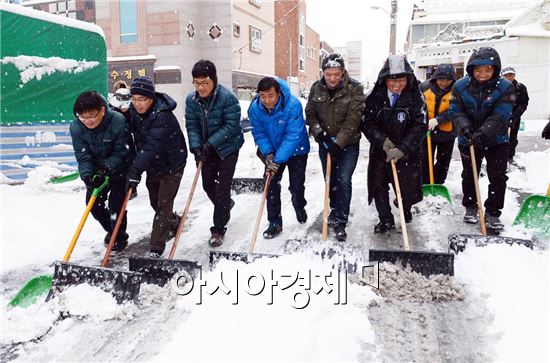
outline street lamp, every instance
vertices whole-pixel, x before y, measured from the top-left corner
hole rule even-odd
[[[390,16],[390,34],[389,45],[390,55],[396,55],[396,30],[397,8],[397,0],[391,0],[391,12],[389,12],[385,9],[381,7],[376,5],[371,5],[371,9],[377,10],[381,10]]]

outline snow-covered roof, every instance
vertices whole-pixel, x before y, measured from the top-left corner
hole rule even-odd
[[[546,1],[536,5],[528,9],[513,19],[506,25],[505,32],[506,36],[526,36],[550,38],[550,28],[548,24],[550,23],[550,2]],[[544,21],[547,25],[547,28],[544,27]]]
[[[164,66],[159,66],[154,68],[155,71],[170,70],[180,70],[182,69],[178,66],[174,65],[166,65]]]
[[[17,5],[3,2],[0,2],[0,11],[5,11],[23,16],[55,23],[62,25],[96,33],[105,38],[102,28],[92,23],[87,22],[49,13],[44,11],[40,11],[25,7],[21,5]]]
[[[115,57],[107,57],[107,61],[109,62],[124,61],[134,61],[141,60],[139,61],[148,60],[155,60],[158,58],[154,55],[152,55],[148,54],[150,55],[133,56]]]
[[[458,22],[488,21],[495,20],[508,20],[513,18],[522,12],[522,10],[516,8],[514,9],[498,9],[488,10],[472,9],[468,11],[464,9],[455,9],[451,12],[446,12],[432,13],[420,18],[414,19],[411,23],[412,25],[425,24],[434,24]]]

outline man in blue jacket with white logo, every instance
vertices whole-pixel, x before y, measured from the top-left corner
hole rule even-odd
[[[273,238],[282,232],[281,201],[280,197],[281,189],[280,183],[284,170],[288,165],[291,198],[298,222],[302,224],[307,221],[307,214],[305,210],[306,201],[304,196],[305,173],[310,147],[301,104],[297,98],[291,95],[289,88],[283,80],[270,77],[266,77],[259,81],[257,90],[258,94],[249,107],[248,114],[251,121],[253,139],[258,146],[258,155],[266,165],[266,173],[272,173],[272,178],[268,193],[267,206],[269,226],[263,233],[264,238],[269,239]]]

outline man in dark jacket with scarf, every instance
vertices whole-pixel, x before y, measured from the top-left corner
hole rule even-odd
[[[514,67],[506,67],[501,70],[501,75],[513,84],[516,92],[514,106],[511,116],[508,123],[509,131],[509,149],[508,158],[509,162],[513,162],[513,159],[518,142],[517,138],[521,122],[521,116],[526,110],[528,105],[529,99],[528,93],[525,85],[519,82],[515,79],[516,73]]]
[[[150,241],[150,248],[149,257],[158,258],[163,254],[166,243],[174,233],[177,228],[179,218],[173,211],[173,204],[182,178],[187,157],[187,151],[185,139],[178,122],[173,112],[176,107],[176,102],[166,94],[155,91],[155,85],[149,77],[137,77],[132,83],[130,91],[132,104],[130,108],[131,121],[131,128],[134,135],[137,156],[128,171],[128,186],[135,190],[140,181],[142,172],[147,171],[146,186],[149,192],[150,204],[155,213]]]
[[[458,141],[463,165],[462,180],[463,199],[462,203],[466,210],[463,222],[477,224],[477,205],[469,146],[474,145],[478,174],[480,169],[482,160],[486,158],[489,183],[488,197],[485,202],[485,221],[488,229],[500,230],[504,227],[499,217],[504,204],[507,177],[506,173],[509,148],[508,127],[508,121],[512,113],[515,94],[515,89],[512,84],[500,76],[501,64],[499,53],[492,47],[482,47],[473,51],[466,68],[467,75],[456,82],[452,90],[452,95],[450,111],[454,126],[460,135]]]
[[[453,128],[452,121],[448,110],[450,105],[450,99],[452,87],[456,81],[456,76],[454,67],[450,64],[440,64],[436,68],[430,80],[425,81],[420,85],[420,89],[424,96],[426,102],[428,127],[430,131],[431,138],[433,162],[434,184],[444,184],[446,179],[452,155],[456,134]],[[426,141],[423,146],[421,151],[423,156],[422,160],[423,184],[430,184],[429,173],[429,161]]]
[[[331,158],[330,192],[329,196],[330,204],[329,226],[333,228],[337,240],[345,241],[347,237],[345,229],[348,223],[350,206],[352,195],[352,176],[356,166],[359,154],[359,143],[361,136],[360,125],[365,99],[362,84],[351,78],[345,68],[343,57],[339,54],[331,54],[322,60],[322,78],[314,83],[311,87],[305,111],[309,132],[319,144],[319,155],[322,165],[324,175],[326,175],[326,167],[327,155]]]
[[[305,223],[307,219],[307,214],[305,210],[306,201],[304,196],[305,188],[305,174],[310,146],[303,116],[302,106],[299,100],[291,94],[288,85],[281,79],[270,77],[266,77],[259,81],[256,98],[252,101],[247,113],[251,121],[252,133],[255,142],[258,146],[258,155],[266,165],[266,173],[273,173],[267,199],[267,208],[269,225],[263,236],[267,239],[273,238],[282,232],[283,222],[281,212],[281,187],[280,183],[285,167],[288,167],[289,177],[289,189],[293,206],[299,223]]]
[[[425,121],[425,105],[411,66],[403,55],[392,55],[386,60],[371,94],[367,98],[362,126],[362,130],[370,143],[368,171],[368,197],[369,205],[374,198],[380,221],[374,228],[374,234],[384,233],[396,228],[389,201],[389,182],[395,187],[390,161],[395,160],[400,180],[400,185],[406,223],[410,223],[412,219],[411,206],[422,200],[421,156],[420,150],[427,127]]]
[[[226,230],[226,226],[230,219],[230,211],[234,204],[230,196],[231,186],[240,148],[245,143],[240,123],[241,110],[239,102],[234,93],[217,82],[217,74],[215,66],[210,60],[199,60],[192,68],[193,83],[196,89],[187,96],[185,115],[190,150],[195,156],[196,163],[203,162],[202,171],[203,188],[214,205],[213,223],[209,245],[215,247],[222,245]]]
[[[70,127],[73,147],[78,165],[80,176],[87,188],[86,199],[87,204],[91,196],[93,189],[102,185],[106,177],[110,177],[110,182],[98,196],[94,205],[91,210],[91,214],[101,225],[107,233],[103,243],[108,244],[118,215],[120,212],[125,195],[126,172],[131,161],[133,154],[128,144],[129,138],[129,132],[126,121],[122,115],[116,112],[111,112],[107,106],[107,102],[101,95],[94,91],[88,91],[79,95],[74,104],[74,113],[76,117]],[[121,251],[125,249],[128,243],[128,235],[126,231],[127,220],[125,215],[113,247],[113,251]],[[104,205],[108,198],[108,208]]]

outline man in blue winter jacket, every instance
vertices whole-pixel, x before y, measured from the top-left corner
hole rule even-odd
[[[485,220],[487,228],[498,231],[504,227],[499,217],[504,204],[507,177],[506,173],[509,150],[508,124],[514,104],[515,91],[514,86],[500,75],[501,65],[499,54],[493,47],[482,47],[473,51],[466,68],[467,75],[453,85],[450,111],[453,123],[460,135],[458,142],[463,166],[462,179],[463,198],[462,203],[466,210],[464,217],[464,223],[477,223],[477,205],[469,146],[473,145],[478,174],[483,158],[486,158],[489,183],[488,197],[485,202]]]
[[[217,247],[222,245],[226,230],[226,226],[230,219],[230,211],[234,204],[231,198],[231,186],[240,148],[245,142],[240,124],[241,110],[239,102],[234,93],[217,82],[217,74],[215,65],[209,60],[199,60],[192,68],[193,83],[196,90],[187,95],[185,115],[190,151],[194,154],[196,163],[202,161],[203,165],[201,169],[203,188],[208,197],[214,205],[213,225],[210,229],[211,236],[208,242],[211,247]]]
[[[129,141],[129,132],[125,118],[117,112],[110,111],[106,101],[101,95],[94,91],[88,91],[80,94],[74,104],[74,113],[76,117],[70,127],[71,138],[76,159],[78,163],[79,173],[87,188],[86,199],[87,204],[91,196],[94,188],[101,186],[104,182],[106,177],[110,177],[110,182],[101,192],[91,210],[91,214],[101,225],[107,233],[104,239],[105,246],[110,240],[112,231],[124,200],[125,192],[126,172],[131,161],[133,154],[128,145]],[[120,252],[126,248],[128,243],[128,235],[126,231],[126,217],[125,215],[117,236],[112,250]],[[108,207],[104,206],[108,199]]]
[[[305,173],[310,146],[302,110],[302,105],[296,97],[291,95],[289,88],[283,80],[265,76],[259,83],[257,89],[257,95],[249,107],[248,114],[251,121],[253,139],[258,147],[258,155],[266,167],[266,174],[271,172],[272,178],[268,193],[267,206],[269,226],[263,233],[264,238],[269,239],[273,238],[282,232],[281,201],[280,197],[281,189],[280,183],[284,170],[288,165],[291,198],[298,222],[302,224],[307,221],[307,214],[305,209],[306,201],[304,196]]]
[[[166,242],[175,234],[180,219],[173,211],[173,204],[182,178],[187,157],[187,149],[185,139],[177,119],[173,113],[177,103],[165,93],[156,92],[154,82],[148,77],[138,77],[133,80],[130,91],[131,95],[130,124],[134,137],[137,155],[127,174],[127,187],[135,190],[140,181],[142,172],[147,172],[146,186],[149,192],[150,205],[155,212],[150,240],[150,247],[149,258],[160,258],[164,251]]]

